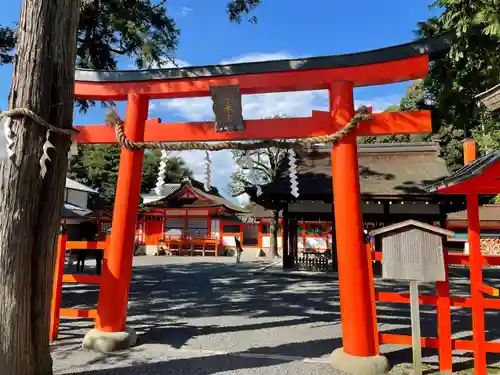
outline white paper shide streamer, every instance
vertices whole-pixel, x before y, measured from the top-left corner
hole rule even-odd
[[[205,175],[204,188],[206,192],[210,191],[211,187],[211,176],[212,178],[211,160],[210,155],[208,151],[205,151]]]
[[[54,145],[50,142],[50,139],[51,133],[49,129],[46,134],[46,139],[44,144],[43,145],[43,153],[41,157],[39,162],[40,166],[40,175],[43,179],[44,178],[47,172],[47,163],[51,161],[50,157],[48,153],[49,149],[53,148],[55,149]]]
[[[162,150],[161,153],[158,176],[156,185],[155,190],[156,194],[159,196],[162,194],[166,176],[167,170],[168,153],[166,150]]]
[[[257,177],[253,166],[254,164],[250,151],[248,151],[245,155],[245,164],[247,165],[248,171],[248,181],[253,185],[256,187],[256,195],[259,196],[262,194],[262,189],[257,180]]]
[[[14,145],[15,141],[15,134],[13,133],[11,125],[12,125],[11,118],[6,116],[1,120],[3,127],[4,131],[4,135],[6,142],[6,153],[8,157],[11,161],[13,161],[15,157]]]
[[[289,174],[291,189],[291,193],[296,199],[299,195],[299,191],[297,175],[296,153],[293,149],[289,149],[288,153],[289,165]]]

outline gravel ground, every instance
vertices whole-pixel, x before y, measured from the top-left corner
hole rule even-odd
[[[253,272],[265,265],[267,261],[259,261],[252,257],[237,266],[232,258],[147,257],[135,257],[129,304],[128,324],[139,333],[139,344],[127,351],[105,355],[84,351],[80,347],[83,336],[94,324],[88,320],[62,320],[59,339],[53,346],[54,369],[56,374],[114,375],[137,374],[182,374],[197,375],[220,374],[265,374],[316,375],[337,374],[328,363],[329,354],[341,345],[341,338],[338,283],[336,279],[311,279]],[[409,306],[394,304],[380,304],[377,308],[380,331],[409,334]],[[63,305],[69,307],[94,307],[98,299],[95,286],[73,285],[64,286]],[[407,363],[411,361],[411,351],[405,347],[386,345],[381,348],[395,366],[391,372],[397,374],[409,372]],[[469,309],[455,309],[451,318],[455,337],[470,337],[471,318]],[[436,336],[435,307],[421,306],[422,336]],[[500,339],[499,315],[494,311],[487,311],[488,340]],[[468,282],[464,275],[458,274],[452,280],[453,295],[467,295]],[[473,366],[471,353],[455,352],[456,371],[468,369]],[[436,370],[437,358],[434,350],[422,353],[429,373]],[[378,281],[378,290],[407,291],[407,285]],[[500,271],[488,275],[490,285],[500,285]],[[433,286],[422,286],[422,293],[435,294]],[[490,363],[498,362],[498,358],[491,357]]]

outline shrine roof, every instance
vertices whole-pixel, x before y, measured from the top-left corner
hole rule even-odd
[[[89,187],[75,180],[66,177],[65,188],[68,189],[86,192],[89,193],[98,193],[96,190]]]
[[[497,85],[482,93],[477,95],[476,99],[480,100],[490,111],[493,111],[500,110],[500,84]]]
[[[360,181],[361,193],[364,197],[376,196],[380,197],[389,196],[427,196],[431,195],[425,189],[429,184],[449,176],[445,161],[439,157],[439,145],[434,143],[383,144],[360,144],[358,148]],[[309,198],[330,197],[333,195],[330,148],[321,147],[297,154],[297,168],[300,196]],[[263,186],[263,199],[280,196],[290,196],[290,183],[286,161],[279,180],[274,183]]]
[[[175,184],[165,184],[165,189],[161,197],[153,193],[143,195],[142,198],[157,198],[144,204],[145,207],[160,207],[167,208],[171,207],[180,208],[210,208],[223,207],[230,211],[238,213],[246,213],[247,211],[231,202],[220,195],[217,188],[211,187],[209,191],[204,191],[203,184],[195,180],[191,180]],[[183,198],[181,194],[185,191],[184,187],[188,189],[198,198]]]
[[[215,65],[143,70],[104,71],[90,70],[77,70],[75,76],[76,82],[133,82],[151,80],[170,80],[190,78],[205,78],[210,77],[270,73],[293,71],[352,67],[401,60],[427,54],[430,60],[436,59],[449,49],[450,42],[454,37],[454,33],[447,33],[435,37],[417,40],[409,43],[363,52],[337,55],[281,60]]]
[[[477,159],[461,168],[454,173],[440,181],[427,186],[426,190],[430,192],[436,192],[444,194],[465,194],[469,192],[473,192],[477,194],[495,194],[500,193],[500,183],[497,178],[500,167],[500,150],[485,155]]]
[[[62,219],[75,219],[90,218],[92,211],[88,209],[79,206],[66,202],[65,202],[61,208],[60,213]]]

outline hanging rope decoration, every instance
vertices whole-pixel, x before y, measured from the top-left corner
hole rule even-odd
[[[194,150],[215,151],[227,149],[249,150],[273,147],[281,149],[290,149],[307,147],[317,144],[335,144],[352,131],[363,121],[371,118],[371,114],[366,107],[361,107],[347,124],[342,129],[331,135],[309,137],[292,141],[281,139],[264,140],[252,142],[217,142],[213,143],[203,142],[180,142],[172,143],[150,142],[135,142],[128,139],[124,132],[124,124],[117,113],[116,108],[112,107],[106,116],[106,123],[114,127],[117,140],[120,145],[129,150],[158,149],[168,151]],[[40,174],[43,178],[47,171],[46,163],[51,161],[47,151],[54,147],[50,141],[51,133],[66,135],[70,137],[79,131],[73,128],[69,129],[60,128],[50,124],[32,111],[26,108],[16,108],[11,110],[0,112],[0,123],[4,122],[4,133],[7,143],[7,154],[10,160],[15,160],[15,150],[14,146],[16,135],[12,128],[11,119],[26,117],[31,119],[34,123],[47,129],[43,151],[40,161]]]
[[[208,151],[205,151],[205,175],[204,188],[206,192],[209,192],[211,188],[211,173],[212,175],[211,166],[211,160],[210,155]]]
[[[297,172],[296,155],[295,150],[291,149],[289,151],[288,149],[289,169],[289,174],[291,190],[291,194],[296,198],[300,197],[299,196],[299,189],[297,176]]]
[[[50,141],[51,131],[47,130],[45,139],[46,139],[42,147],[43,151],[43,153],[41,157],[39,162],[40,166],[40,175],[43,179],[47,172],[47,163],[52,161],[51,160],[48,152],[51,148],[55,149],[55,147]]]
[[[161,153],[159,168],[157,181],[155,189],[155,191],[158,196],[162,195],[163,189],[165,183],[165,179],[167,171],[168,153],[166,150],[162,150]]]
[[[235,142],[231,141],[221,142],[171,142],[167,143],[157,142],[137,142],[129,140],[124,133],[124,124],[118,115],[115,108],[110,108],[105,120],[107,124],[114,127],[117,140],[120,145],[129,150],[161,149],[171,151],[193,150],[218,151],[227,149],[250,150],[273,147],[281,149],[298,149],[311,146],[318,144],[335,144],[352,131],[357,128],[358,124],[365,120],[371,119],[372,116],[367,107],[362,106],[358,110],[352,119],[344,127],[333,134],[322,136],[316,136],[304,138],[297,140],[273,139],[250,142]]]
[[[26,108],[16,108],[14,109],[0,112],[0,124],[3,123],[4,132],[4,136],[6,140],[7,156],[11,161],[15,161],[15,145],[16,135],[12,127],[12,119],[16,119],[25,117],[31,119],[34,123],[47,129],[45,137],[45,141],[42,147],[43,153],[39,161],[40,169],[40,176],[44,178],[47,171],[47,163],[51,161],[50,157],[48,153],[49,149],[56,147],[50,142],[51,133],[65,135],[70,137],[73,135],[78,133],[78,130],[73,128],[69,129],[60,128],[50,124],[32,111]]]
[[[13,149],[15,142],[15,136],[12,130],[11,126],[12,122],[10,117],[4,117],[2,120],[3,124],[5,140],[6,140],[6,149],[7,157],[12,161],[13,161],[15,156],[15,152]]]

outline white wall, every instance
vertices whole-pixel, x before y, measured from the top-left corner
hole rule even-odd
[[[220,219],[212,219],[211,222],[211,230],[210,230],[212,239],[213,238],[219,238],[220,236]]]
[[[271,246],[271,236],[262,236],[262,248],[270,248]],[[278,248],[281,248],[282,246],[282,237],[278,235],[277,240],[278,244]]]
[[[89,193],[87,192],[70,189],[65,189],[65,201],[69,203],[83,208],[87,208],[88,206],[88,197]]]

